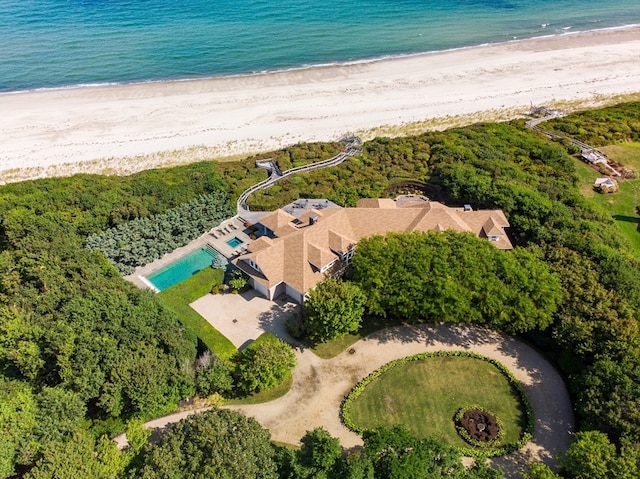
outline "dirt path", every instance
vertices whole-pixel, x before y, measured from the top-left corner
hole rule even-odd
[[[354,353],[345,352],[329,360],[322,360],[308,350],[297,353],[298,365],[294,372],[293,386],[285,396],[265,404],[229,407],[254,418],[272,433],[272,439],[287,443],[298,444],[305,432],[319,426],[324,427],[347,448],[362,444],[361,438],[341,424],[339,414],[341,401],[354,385],[373,371],[393,359],[428,351],[451,350],[468,350],[496,359],[505,365],[523,385],[532,405],[536,419],[533,438],[523,449],[504,457],[493,460],[493,464],[504,468],[507,477],[515,477],[525,464],[532,460],[541,461],[557,470],[556,456],[568,447],[573,426],[573,415],[570,399],[561,376],[543,356],[527,345],[506,335],[474,327],[456,327],[448,325],[420,325],[392,328],[375,333],[353,345]],[[148,427],[163,427],[182,418],[183,414],[154,420]]]

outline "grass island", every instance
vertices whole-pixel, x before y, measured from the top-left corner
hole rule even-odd
[[[443,442],[469,453],[470,445],[457,433],[454,417],[459,410],[475,404],[496,415],[504,429],[502,439],[489,449],[478,448],[478,453],[484,452],[490,455],[500,455],[515,448],[531,432],[533,420],[527,398],[522,388],[505,367],[489,358],[465,352],[440,351],[433,353],[425,353],[399,359],[386,364],[361,381],[344,400],[342,414],[345,425],[357,433],[383,426],[390,427],[399,424],[404,426],[417,438],[435,437]]]

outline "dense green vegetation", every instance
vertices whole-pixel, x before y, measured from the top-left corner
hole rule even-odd
[[[214,268],[206,268],[184,281],[166,289],[157,295],[158,300],[171,310],[192,337],[197,337],[209,350],[214,351],[220,358],[229,359],[238,351],[229,340],[213,327],[201,316],[188,305],[210,292],[213,286],[222,284],[224,274],[222,270]]]
[[[222,358],[232,354],[206,325],[188,313],[188,293],[157,295],[141,292],[123,280],[117,270],[99,253],[86,250],[87,237],[133,220],[163,213],[208,194],[223,190],[232,203],[242,190],[267,176],[251,159],[234,163],[205,162],[163,170],[153,170],[126,177],[84,175],[11,184],[0,187],[0,390],[0,478],[32,470],[34,477],[57,477],[50,471],[64,464],[69,478],[77,465],[76,476],[115,477],[122,468],[121,459],[100,437],[101,433],[122,430],[131,417],[150,417],[174,408],[177,400],[195,393],[196,334]],[[274,208],[300,197],[326,197],[342,205],[354,205],[359,197],[380,197],[389,186],[406,179],[425,182],[428,196],[452,204],[470,203],[476,208],[502,208],[511,224],[510,234],[517,249],[510,255],[515,259],[489,261],[486,265],[510,272],[518,264],[534,266],[539,278],[549,278],[552,294],[559,282],[560,300],[537,297],[525,278],[505,276],[534,298],[531,303],[542,306],[542,314],[514,323],[475,318],[510,331],[527,331],[527,337],[559,361],[573,391],[579,427],[601,431],[616,449],[637,462],[640,439],[640,264],[627,238],[617,228],[609,212],[594,209],[580,192],[575,160],[565,145],[525,129],[522,122],[478,125],[406,138],[372,140],[364,145],[363,154],[336,167],[296,176],[250,198],[251,209]],[[546,125],[598,146],[640,139],[640,103],[632,103],[551,121]],[[388,449],[371,446],[374,435],[367,439],[376,477],[385,477],[412,464],[433,467],[433,443],[415,443],[400,433],[387,435]],[[293,147],[272,154],[283,168],[334,156],[340,146],[313,144]],[[412,312],[414,320],[438,318],[423,302],[427,316]],[[452,289],[434,300],[458,296],[461,292],[450,282]],[[371,470],[354,459],[350,470]],[[597,447],[599,438],[586,436],[581,440]],[[414,283],[407,281],[406,295],[414,293]],[[392,316],[391,309],[372,310]],[[440,246],[432,245],[434,254],[440,254]],[[392,457],[382,451],[397,451]]]
[[[556,275],[549,272],[547,265],[532,250],[521,248],[510,251],[499,250],[487,241],[469,233],[441,232],[398,234],[365,238],[360,242],[352,264],[352,279],[366,293],[368,310],[372,315],[400,317],[410,322],[422,321],[482,324],[514,333],[537,329],[543,330],[550,324],[560,298],[560,284]]]
[[[147,264],[178,248],[183,246],[233,215],[228,199],[222,191],[215,191],[172,209],[165,213],[134,219],[98,234],[87,237],[86,247],[92,251],[100,251],[123,275],[131,274],[137,266]]]
[[[270,333],[265,332],[237,355],[235,359],[236,365],[236,388],[244,395],[262,391],[276,387],[280,384],[289,376],[296,363],[295,353],[291,347]]]
[[[194,393],[194,374],[184,366],[192,363],[196,356],[195,337],[187,335],[175,316],[160,303],[155,296],[123,281],[116,269],[100,254],[84,249],[86,237],[134,217],[159,213],[193,200],[204,193],[219,190],[223,182],[207,164],[175,169],[169,174],[164,171],[151,171],[125,178],[79,175],[72,178],[42,180],[6,185],[0,189],[0,370],[3,393],[23,400],[14,407],[0,410],[0,429],[3,437],[1,477],[11,476],[15,467],[23,471],[42,459],[73,444],[84,447],[92,441],[83,430],[90,426],[94,434],[122,429],[125,420],[132,416],[151,417],[175,408],[178,400]]]
[[[141,454],[140,465],[132,470],[132,476],[144,479],[168,478],[177,479],[233,479],[240,478],[273,479],[278,478],[269,432],[261,427],[255,420],[229,410],[216,410],[190,416],[178,423],[161,437],[158,443],[148,445]]]
[[[358,330],[361,324],[366,299],[364,294],[358,286],[349,282],[344,282],[333,278],[329,278],[309,292],[309,297],[304,305],[303,333],[314,343],[330,340]]]
[[[618,105],[614,107],[587,111],[560,118],[555,118],[544,123],[545,129],[576,138],[592,146],[599,147],[607,145],[640,141],[640,116],[638,112],[639,106],[637,102]]]
[[[477,358],[444,356],[404,362],[388,369],[367,384],[356,398],[349,402],[349,415],[359,430],[374,429],[381,426],[391,427],[395,424],[404,424],[409,432],[417,438],[434,437],[449,445],[464,448],[468,446],[457,433],[452,418],[459,409],[472,405],[478,405],[498,416],[504,425],[505,433],[502,444],[516,443],[523,433],[523,406],[520,402],[519,394],[510,383],[492,364]]]

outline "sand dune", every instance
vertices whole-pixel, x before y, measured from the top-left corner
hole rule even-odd
[[[510,118],[526,112],[530,104],[557,104],[563,102],[597,102],[610,97],[640,93],[640,27],[536,39],[372,62],[239,77],[0,94],[0,182],[84,172],[125,173],[164,165],[271,150],[300,142],[334,140],[351,131],[368,136],[382,132],[409,131],[407,126],[418,122],[417,129],[451,124],[456,118],[471,123],[482,112],[490,112],[482,118]]]

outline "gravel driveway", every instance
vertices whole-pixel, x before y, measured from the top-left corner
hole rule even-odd
[[[320,426],[325,428],[347,448],[362,444],[361,438],[342,425],[339,415],[341,401],[355,384],[385,363],[398,358],[428,351],[453,350],[472,351],[497,360],[504,364],[524,386],[535,415],[535,425],[532,439],[524,448],[511,454],[491,460],[493,464],[504,468],[507,478],[515,478],[529,461],[541,461],[557,471],[556,456],[568,448],[574,426],[572,407],[566,387],[559,373],[542,355],[529,346],[507,335],[475,327],[460,327],[444,324],[395,327],[377,332],[359,341],[352,346],[354,353],[345,352],[329,360],[320,359],[309,350],[297,351],[298,364],[293,374],[293,386],[286,395],[269,403],[229,407],[257,419],[260,424],[271,431],[273,440],[297,445],[307,431]],[[194,411],[159,418],[148,423],[148,427],[158,428],[179,420]]]

